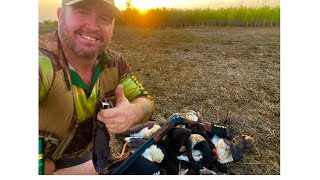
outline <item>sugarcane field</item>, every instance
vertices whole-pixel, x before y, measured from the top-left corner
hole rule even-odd
[[[206,21],[186,23],[175,23],[145,24],[147,21],[130,22],[136,26],[123,23],[115,23],[112,41],[107,47],[122,54],[131,68],[132,72],[147,91],[151,94],[154,101],[154,110],[153,119],[161,124],[170,120],[173,114],[193,110],[202,121],[224,126],[233,130],[238,136],[232,138],[245,137],[251,137],[250,146],[243,148],[239,160],[230,161],[224,164],[232,174],[241,175],[280,175],[280,25],[280,20],[276,21],[277,17],[270,20],[254,22],[244,21]],[[55,30],[57,24],[51,23],[39,23],[39,37]],[[121,152],[125,141],[112,137],[110,147],[112,152]],[[113,154],[115,158],[120,154]]]

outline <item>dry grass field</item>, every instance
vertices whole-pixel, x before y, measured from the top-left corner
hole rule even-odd
[[[269,28],[263,27],[217,27],[211,26],[199,27],[152,29],[132,28],[125,26],[116,26],[112,43],[108,47],[123,54],[136,76],[145,87],[154,97],[156,114],[167,117],[183,108],[192,109],[201,113],[203,118],[208,121],[218,122],[225,117],[229,118],[229,126],[238,132],[252,136],[255,140],[254,147],[250,150],[245,151],[243,159],[237,162],[233,162],[228,165],[235,174],[248,175],[280,175],[280,27]]]
[[[237,174],[280,174],[280,28],[236,27],[192,27],[180,29],[135,29],[121,26],[115,28],[114,38],[110,48],[120,52],[125,56],[133,71],[139,79],[154,97],[156,113],[166,117],[178,111],[182,108],[187,108],[199,111],[205,120],[218,122],[225,116],[231,117],[232,121],[229,126],[241,133],[253,136],[256,144],[252,150],[246,152],[242,161],[230,163],[230,168]]]

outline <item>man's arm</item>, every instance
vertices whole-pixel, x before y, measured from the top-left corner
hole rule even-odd
[[[39,90],[39,95],[38,100],[39,98],[39,104],[45,98],[48,92],[51,87],[53,79],[53,66],[51,60],[46,56],[44,56],[40,51],[39,53],[39,69],[38,67],[39,73],[39,77],[38,75],[39,82],[38,86]],[[46,157],[44,167],[44,171],[46,175],[50,175],[54,173],[55,169],[55,164],[51,159],[47,158]],[[40,118],[39,121],[41,120]]]
[[[136,110],[142,112],[137,112],[137,115],[141,117],[138,117],[139,121],[136,124],[145,122],[149,120],[150,119],[153,112],[153,102],[151,102],[151,100],[145,97],[139,97],[132,101],[132,104],[135,104],[137,106]]]
[[[45,175],[52,175],[54,173],[55,169],[55,165],[54,161],[48,158],[45,159],[44,169]]]
[[[53,78],[53,66],[51,60],[47,57],[43,55],[40,52],[39,57],[39,102],[41,102],[46,96],[52,84]]]

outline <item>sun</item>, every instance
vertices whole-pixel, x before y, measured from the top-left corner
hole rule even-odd
[[[147,9],[157,8],[157,5],[156,0],[132,0],[132,6],[138,9],[143,12],[149,10]]]
[[[130,3],[132,7],[138,9],[141,13],[145,14],[144,13],[148,12],[148,10],[153,9],[165,7],[172,5],[172,0],[115,0],[116,6],[119,7],[124,10],[125,9],[128,7],[128,3]],[[179,0],[174,0],[177,1]],[[180,0],[183,1],[185,0]]]

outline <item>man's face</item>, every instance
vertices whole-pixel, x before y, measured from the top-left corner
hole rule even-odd
[[[109,43],[111,39],[113,27],[113,18],[103,6],[103,4],[92,2],[79,2],[74,5],[70,6],[66,6],[58,11],[59,23],[58,29],[60,38],[62,43],[66,44],[69,49],[78,56],[84,58],[90,58],[95,57],[101,53],[106,47]]]

